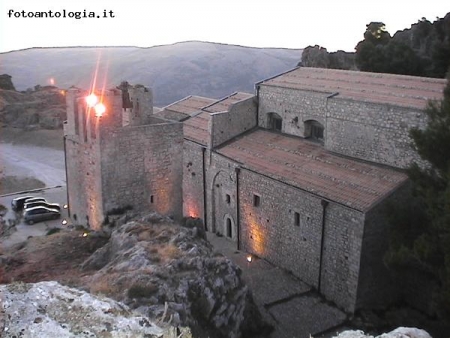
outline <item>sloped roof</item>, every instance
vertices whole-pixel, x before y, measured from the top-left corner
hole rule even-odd
[[[203,108],[200,113],[195,113],[188,119],[183,122],[183,127],[184,137],[199,143],[203,145],[207,145],[207,141],[209,136],[208,127],[209,122],[211,113],[222,112],[228,111],[232,104],[249,98],[253,96],[252,94],[236,92],[220,100],[216,100],[211,104]]]
[[[183,122],[183,129],[184,137],[199,143],[203,145],[207,145],[208,137],[209,137],[208,126],[210,117],[210,113],[206,112],[201,112],[201,113]]]
[[[321,197],[363,212],[368,210],[381,199],[387,195],[394,189],[407,180],[407,175],[399,171],[385,167],[351,159],[337,155],[326,150],[322,146],[310,141],[265,130],[260,129],[243,136],[217,150],[217,152],[241,163],[243,167],[257,172],[292,185]]]
[[[158,113],[161,117],[165,117],[171,119],[181,120],[197,113],[204,107],[210,105],[218,100],[199,96],[188,96],[165,107]]]
[[[231,105],[235,103],[249,98],[255,96],[252,94],[240,92],[236,92],[222,99],[215,102],[210,105],[203,108],[203,110],[213,113],[222,112],[228,111]]]
[[[375,103],[388,104],[406,107],[421,109],[425,107],[428,100],[440,100],[443,96],[443,90],[446,84],[446,79],[439,79],[399,75],[328,69],[305,67],[300,67],[293,70],[267,80],[261,82],[260,85],[282,87],[303,90],[321,92],[328,94],[340,93],[334,98],[342,98]]]

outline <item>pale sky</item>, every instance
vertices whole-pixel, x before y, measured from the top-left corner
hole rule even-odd
[[[423,17],[431,21],[450,12],[450,2],[446,0],[381,0],[375,1],[353,0],[227,0],[75,0],[0,0],[0,52],[36,47],[93,46],[130,46],[147,47],[184,41],[195,40],[259,47],[305,48],[309,45],[319,45],[331,51],[341,50],[352,51],[358,42],[362,39],[366,24],[372,21],[383,21],[392,36],[397,30],[408,28]],[[48,12],[50,10],[56,15],[72,15],[76,12],[103,16],[105,9],[108,17],[113,12],[114,18],[32,18],[14,17],[22,12]]]

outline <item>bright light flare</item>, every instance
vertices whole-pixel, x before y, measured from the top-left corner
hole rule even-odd
[[[68,209],[68,204],[64,204],[63,207],[64,209]]]
[[[55,82],[54,78],[50,78],[49,81],[50,85],[52,85],[52,87],[55,83]]]
[[[61,225],[67,225],[68,223],[69,222],[65,219],[63,219],[61,223],[63,224]]]
[[[85,231],[82,235],[82,237],[87,237],[88,235],[87,231],[86,233]]]
[[[92,93],[93,94],[88,95],[86,98],[86,102],[89,107],[93,107],[98,103],[98,99],[96,95]]]
[[[95,110],[96,116],[99,117],[100,117],[105,113],[106,109],[105,105],[103,103],[99,103],[97,104],[96,104],[94,108]]]
[[[252,257],[253,256],[249,255],[247,257],[247,262],[250,263],[252,262]]]

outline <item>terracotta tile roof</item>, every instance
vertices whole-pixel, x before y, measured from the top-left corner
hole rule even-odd
[[[185,138],[192,140],[199,143],[203,145],[207,145],[209,135],[208,130],[208,126],[210,118],[210,114],[212,113],[228,111],[231,105],[235,103],[254,96],[253,94],[243,93],[238,92],[219,100],[213,100],[213,103],[208,105],[201,110],[201,113],[193,112],[190,118],[183,122],[184,124],[183,129]],[[200,102],[199,100],[194,102]]]
[[[240,92],[235,92],[237,93],[234,93],[229,96],[217,101],[214,103],[208,106],[203,108],[203,110],[213,113],[220,112],[228,111],[231,105],[235,103],[249,98],[255,96],[252,94]]]
[[[340,70],[316,68],[304,67],[300,67],[293,70],[262,82],[261,85],[274,86],[296,89],[322,92],[327,94],[340,93],[334,98],[344,98],[376,103],[385,103],[399,106],[423,109],[428,100],[440,100],[443,96],[443,90],[446,84],[446,79],[439,79],[400,75],[387,74]]]
[[[217,152],[237,161],[244,167],[295,186],[326,199],[334,201],[360,211],[367,211],[379,200],[395,188],[407,180],[407,175],[399,171],[376,165],[339,156],[326,150],[321,146],[310,141],[260,129],[254,132],[245,135],[231,143],[217,150]]]
[[[192,140],[206,146],[209,137],[208,126],[210,118],[210,113],[206,112],[201,113],[183,122],[183,129],[184,137],[188,139]]]
[[[191,116],[197,113],[204,107],[212,104],[218,100],[197,96],[188,96],[163,108],[163,110],[157,113],[162,117],[167,116],[174,117],[178,120]]]

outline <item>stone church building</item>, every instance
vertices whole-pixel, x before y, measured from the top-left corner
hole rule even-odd
[[[256,84],[254,94],[237,92],[219,100],[195,96],[189,96],[154,113],[151,90],[141,86],[129,86],[126,90],[113,89],[99,94],[106,110],[100,117],[86,102],[87,92],[72,87],[67,94],[67,121],[65,125],[65,141],[68,197],[71,219],[99,230],[112,212],[130,207],[134,210],[153,211],[179,219],[184,216],[203,218],[206,231],[223,235],[235,248],[248,252],[290,271],[347,312],[352,313],[359,308],[384,306],[394,291],[382,259],[387,243],[388,232],[384,209],[389,202],[408,198],[407,176],[403,171],[412,161],[421,162],[412,148],[408,132],[411,127],[423,128],[427,123],[423,110],[428,100],[441,100],[446,80],[418,77],[299,67]]]

